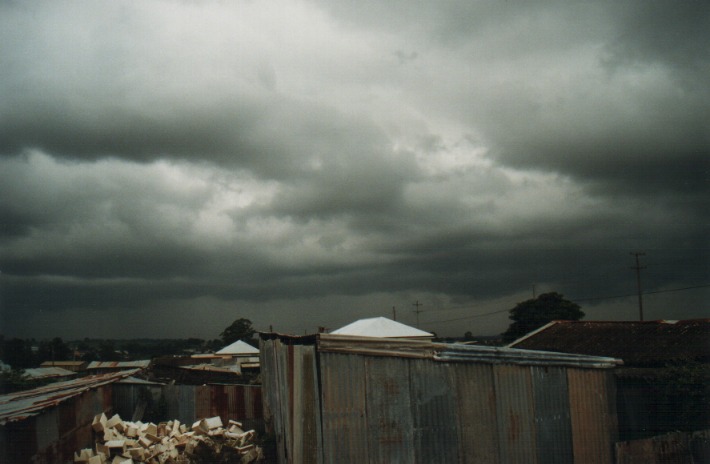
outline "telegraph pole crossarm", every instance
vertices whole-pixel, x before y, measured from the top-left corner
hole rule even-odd
[[[424,304],[421,303],[417,300],[413,305],[416,309],[413,311],[416,313],[417,327],[418,328],[420,328],[419,319],[419,313],[423,311],[422,310],[418,308]]]

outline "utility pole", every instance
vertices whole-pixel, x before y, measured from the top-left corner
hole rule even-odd
[[[412,305],[416,308],[414,311],[416,314],[417,324],[417,328],[419,328],[419,313],[423,311],[418,308],[423,305],[422,303],[418,302],[418,300]]]
[[[630,254],[635,257],[635,261],[636,265],[631,268],[636,270],[637,284],[638,297],[639,313],[639,317],[640,321],[644,321],[643,310],[642,293],[640,275],[640,270],[646,268],[646,266],[640,266],[639,260],[639,256],[645,256],[645,252],[631,252]]]
[[[393,316],[393,320],[396,321],[396,310],[394,305],[392,308]]]
[[[534,284],[533,283],[532,288],[533,299],[536,299],[536,285]]]

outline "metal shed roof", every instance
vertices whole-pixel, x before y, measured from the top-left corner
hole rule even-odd
[[[41,413],[45,409],[53,407],[69,399],[82,394],[86,391],[106,385],[134,374],[139,370],[131,370],[100,375],[90,376],[63,382],[59,382],[35,389],[8,394],[0,396],[0,426],[10,422],[22,420]]]
[[[388,356],[410,358],[429,359],[446,362],[463,362],[496,364],[500,363],[526,365],[563,366],[589,368],[612,368],[623,364],[622,360],[610,357],[603,357],[502,347],[438,343],[425,340],[415,340],[390,338],[357,337],[328,334],[319,334],[300,337],[277,334],[261,333],[262,339],[280,339],[283,344],[306,345],[316,344],[319,352],[345,353],[378,356]]]

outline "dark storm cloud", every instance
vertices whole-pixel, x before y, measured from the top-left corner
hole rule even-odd
[[[629,250],[646,250],[644,283],[650,291],[708,283],[707,224],[701,218],[708,206],[708,21],[707,6],[700,2],[388,2],[384,3],[310,2],[207,4],[158,1],[139,3],[3,3],[0,10],[0,104],[0,322],[7,333],[30,334],[39,327],[47,335],[64,320],[66,333],[82,335],[76,323],[102,315],[124,330],[133,316],[156,322],[170,316],[174,333],[212,337],[239,314],[252,317],[260,328],[282,322],[281,330],[299,333],[319,325],[338,324],[423,300],[427,308],[468,305],[480,313],[499,312],[529,293],[532,284],[578,298],[628,294],[636,287]],[[686,311],[649,306],[650,314],[692,317],[703,313],[696,293]],[[618,306],[594,303],[595,317],[618,318]],[[480,328],[492,333],[505,328],[505,313]],[[194,314],[216,318],[195,329]],[[461,323],[432,327],[459,334]]]

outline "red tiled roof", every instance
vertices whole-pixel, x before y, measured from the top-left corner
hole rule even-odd
[[[710,319],[695,319],[680,321],[612,321],[608,322],[592,321],[555,321],[517,340],[508,346],[515,348],[622,358],[626,365],[658,365],[682,359],[690,359],[710,361]]]

